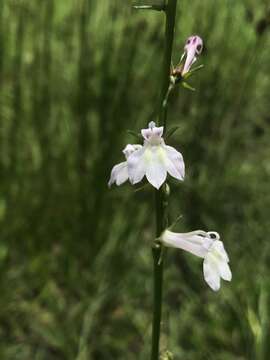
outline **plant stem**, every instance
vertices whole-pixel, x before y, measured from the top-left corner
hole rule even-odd
[[[162,253],[162,249],[160,244],[155,244],[152,251],[153,255],[154,277],[154,296],[153,303],[154,301],[153,310],[153,314],[152,337],[152,351],[151,360],[159,360],[159,351],[160,329],[161,322],[162,304],[162,295],[163,273],[163,260],[161,257]],[[156,237],[160,236],[164,228],[165,207],[164,207],[162,190],[155,190],[156,217]]]
[[[162,79],[161,96],[160,100],[159,117],[159,125],[163,125],[166,131],[167,107],[163,103],[169,88],[170,82],[170,76],[172,53],[173,43],[175,22],[176,8],[177,4],[177,0],[168,0],[165,11],[166,17],[165,39],[164,48],[164,53],[162,74],[163,78]]]
[[[162,71],[163,73],[161,93],[159,115],[159,125],[164,126],[164,133],[166,129],[167,111],[167,104],[164,106],[164,101],[170,85],[170,72],[172,52],[176,10],[177,0],[168,0],[165,11],[166,15],[166,26],[165,35],[164,54],[163,67]],[[152,337],[152,347],[151,360],[159,360],[159,352],[160,332],[162,309],[162,296],[163,274],[163,268],[162,247],[160,243],[156,242],[153,248],[154,278],[154,297],[153,314]],[[161,189],[155,191],[156,222],[156,235],[158,238],[166,227],[166,203],[165,192],[162,187]]]

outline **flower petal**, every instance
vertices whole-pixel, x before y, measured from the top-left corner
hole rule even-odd
[[[185,165],[184,163],[182,154],[172,147],[164,144],[164,148],[166,152],[166,169],[171,176],[175,178],[180,180],[184,180],[185,172]]]
[[[145,166],[144,159],[145,147],[142,147],[142,148],[134,152],[130,155],[129,156],[127,160],[128,168],[128,172],[129,178],[132,184],[136,184],[142,180],[145,174]]]
[[[127,162],[123,162],[114,166],[111,172],[110,181],[109,179],[108,185],[110,188],[113,183],[115,183],[119,186],[120,185],[124,183],[124,182],[128,180],[128,171]]]
[[[162,126],[160,127],[155,127],[152,129],[153,133],[153,135],[161,138],[163,134],[164,127]]]
[[[134,152],[143,147],[142,146],[142,145],[137,144],[131,145],[132,144],[127,144],[125,148],[122,150],[124,151],[122,151],[126,158],[126,159]]]
[[[222,278],[227,281],[231,281],[232,277],[232,274],[230,268],[228,264],[229,260],[228,256],[224,248],[222,241],[216,240],[211,247],[209,251],[209,256],[211,253],[211,256],[216,262],[221,278]]]
[[[226,262],[229,262],[229,258],[227,253],[224,247],[223,242],[219,240],[215,240],[211,248],[211,252],[216,254],[216,256],[220,259],[221,259]]]
[[[166,179],[167,173],[164,163],[163,156],[164,158],[164,150],[159,146],[148,146],[150,147],[146,147],[145,154],[144,153],[145,169],[146,177],[149,182],[150,183],[157,189],[159,189]]]
[[[218,267],[221,278],[227,281],[231,281],[232,277],[232,274],[229,266],[228,263],[223,261],[218,263]]]
[[[185,59],[184,66],[182,73],[182,75],[183,75],[188,72],[193,64],[197,59],[196,55],[200,55],[202,51],[203,47],[203,42],[201,38],[199,36],[195,35],[196,36],[190,36],[187,40],[184,48],[186,57]],[[182,56],[181,61],[183,58]]]
[[[206,232],[199,230],[188,233],[175,233],[167,230],[162,233],[161,240],[165,246],[179,248],[183,250],[187,251],[199,257],[204,258],[207,253],[207,249],[203,245],[205,240]]]
[[[215,258],[209,254],[208,253],[204,260],[203,264],[203,268],[204,278],[206,282],[210,287],[212,290],[217,291],[220,289],[220,278],[219,271]]]
[[[152,133],[152,129],[148,129],[150,128],[146,129],[142,129],[141,132],[142,137],[146,140],[149,140],[150,136],[151,138]]]
[[[163,131],[164,127],[156,127],[154,122],[150,122],[152,123],[149,123],[149,128],[145,129],[142,129],[141,132],[142,135],[145,140],[150,140],[152,138],[161,138],[163,134]]]
[[[196,48],[192,47],[187,50],[186,61],[185,59],[184,67],[182,73],[182,75],[186,74],[190,69],[191,66],[194,62],[194,60],[196,52]]]

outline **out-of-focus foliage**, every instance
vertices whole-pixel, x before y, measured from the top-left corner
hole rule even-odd
[[[164,27],[163,14],[155,12],[133,11],[128,0],[0,0],[0,168],[0,214],[1,228],[0,251],[0,358],[4,360],[67,360],[106,359],[141,360],[149,358],[151,327],[152,284],[151,243],[154,225],[151,188],[136,193],[129,185],[108,190],[107,183],[111,167],[122,160],[121,150],[126,143],[134,141],[126,129],[138,130],[156,117],[159,96]],[[185,37],[196,32],[205,39],[205,50],[201,58],[206,67],[191,80],[197,91],[193,93],[183,89],[175,92],[170,100],[169,125],[181,125],[181,130],[172,137],[172,144],[183,152],[187,167],[186,181],[180,185],[171,181],[170,215],[172,220],[183,213],[178,229],[182,231],[200,228],[220,232],[230,255],[233,281],[216,294],[204,285],[200,260],[173,250],[167,252],[164,291],[164,312],[162,350],[173,352],[174,359],[197,360],[261,360],[269,358],[270,274],[269,264],[270,202],[269,188],[270,166],[269,148],[270,136],[270,76],[270,25],[268,1],[259,0],[180,0],[178,8],[173,61],[179,61]]]

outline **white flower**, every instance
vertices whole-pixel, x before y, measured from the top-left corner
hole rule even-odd
[[[127,161],[118,164],[114,166],[111,172],[111,176],[109,181],[108,184],[109,187],[114,183],[119,186],[120,185],[127,181],[129,177],[128,172],[128,168]],[[143,145],[133,145],[129,144],[124,148],[123,152],[126,158],[126,159],[135,151],[143,147],[141,146]]]
[[[109,185],[113,184],[114,182],[118,185],[120,185],[128,179],[133,185],[139,182],[146,176],[147,180],[156,188],[159,189],[166,179],[168,173],[175,178],[179,180],[184,180],[185,171],[185,167],[182,154],[172,147],[165,144],[163,137],[163,127],[156,127],[155,122],[149,122],[149,129],[142,129],[141,132],[144,142],[143,146],[137,145],[127,145],[130,147],[134,147],[126,154],[124,149],[127,161],[116,165],[112,170]]]
[[[203,264],[203,271],[205,280],[210,287],[215,291],[220,290],[220,278],[221,278],[227,281],[231,281],[232,277],[231,271],[229,265],[229,259],[219,235],[217,232],[207,232],[200,230],[187,233],[175,233],[168,230],[165,230],[161,236],[160,240],[165,246],[179,248],[187,251],[195,255],[204,259]]]

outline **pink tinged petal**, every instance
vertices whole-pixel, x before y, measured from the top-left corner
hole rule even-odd
[[[185,166],[182,154],[172,147],[170,146],[165,145],[164,147],[166,151],[166,169],[171,176],[179,180],[184,180],[185,172]]]
[[[201,38],[199,36],[195,35],[196,36],[191,36],[187,39],[186,44],[184,48],[186,56],[186,58],[183,69],[182,74],[183,75],[189,71],[193,63],[197,60],[196,55],[200,55],[202,51],[203,47],[203,42]],[[182,56],[181,60],[184,57]]]
[[[185,59],[184,67],[182,73],[182,75],[186,74],[190,69],[191,66],[194,62],[194,60],[196,52],[196,48],[194,47],[187,49],[186,61]]]
[[[196,54],[199,55],[201,54],[203,47],[203,40],[197,35],[192,35],[194,36],[190,36],[187,40],[184,48],[185,52],[188,52],[190,49],[195,48],[196,50]]]
[[[111,172],[110,181],[109,179],[108,185],[110,188],[113,183],[114,183],[118,186],[122,184],[126,181],[128,180],[128,173],[127,162],[123,162],[114,166]]]
[[[152,129],[142,129],[141,132],[142,136],[145,140],[149,140],[152,134]]]
[[[164,130],[163,126],[161,127],[154,127],[152,130],[153,136],[159,137],[161,138],[163,134],[163,130]]]
[[[149,128],[147,129],[142,129],[141,132],[142,135],[145,140],[149,140],[153,138],[161,138],[163,134],[163,127],[160,127],[152,126],[153,123],[154,125],[156,124],[152,122],[150,123],[149,124]]]
[[[145,174],[145,168],[144,159],[145,147],[142,147],[142,148],[134,152],[129,156],[127,160],[128,168],[128,173],[130,181],[133,184],[140,182],[143,178]]]
[[[207,255],[207,249],[203,245],[205,240],[206,232],[199,230],[189,233],[176,233],[166,230],[162,235],[161,240],[165,246],[178,248],[189,252],[196,256],[203,258]]]
[[[206,282],[210,287],[212,290],[217,291],[220,289],[220,279],[219,268],[218,270],[217,264],[215,260],[212,256],[207,255],[203,263],[203,270],[204,278]]]
[[[158,190],[165,181],[167,176],[167,172],[163,161],[163,155],[162,148],[159,146],[148,146],[145,150],[144,156],[145,170],[146,177],[150,184],[152,184]]]

